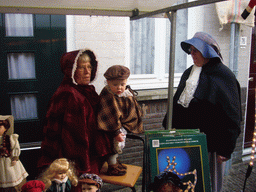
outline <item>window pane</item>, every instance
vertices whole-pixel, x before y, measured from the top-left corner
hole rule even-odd
[[[37,118],[37,103],[35,94],[23,94],[21,95],[13,95],[10,97],[11,101],[11,108],[12,114],[16,120],[32,119]]]
[[[188,19],[188,9],[182,9],[177,11],[176,35],[175,55],[175,73],[183,73],[187,67],[187,54],[182,50],[181,45],[180,45],[182,41],[187,40],[187,35]],[[166,72],[170,71],[169,70],[169,64],[168,62],[168,67],[166,67]],[[170,43],[170,38],[169,41]],[[170,32],[169,33],[170,35]],[[169,45],[170,47],[170,44]]]
[[[154,72],[154,65],[155,45],[155,41],[154,43],[155,35],[155,23],[154,18],[143,18],[145,19],[135,20],[130,22],[130,34],[131,42],[130,47],[131,51],[130,64],[131,73],[134,74],[153,74]]]
[[[23,37],[33,36],[33,15],[31,14],[5,14],[5,20],[6,36],[19,36]]]
[[[8,53],[7,55],[8,65],[8,69],[9,79],[28,79],[35,78],[35,62],[34,53]]]
[[[166,20],[166,41],[165,56],[165,73],[169,73],[169,69],[170,57],[170,43],[171,37],[170,39],[171,31],[171,24],[169,20]]]

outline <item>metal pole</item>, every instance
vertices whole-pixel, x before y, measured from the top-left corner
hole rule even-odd
[[[167,119],[167,128],[168,130],[172,129],[172,119],[173,101],[173,96],[174,78],[174,71],[175,57],[175,53],[176,35],[176,23],[177,11],[172,11],[171,14],[168,12],[166,13],[171,23],[171,28],[170,49],[170,53],[169,72],[169,77],[168,96],[168,100]]]
[[[198,6],[205,5],[218,2],[225,1],[227,0],[196,0],[198,1],[194,1],[187,3],[186,3],[175,5],[171,7],[166,8],[158,10],[143,14],[135,16],[131,16],[130,19],[131,20],[135,20],[147,17],[149,17],[160,14],[165,13],[173,12],[179,10],[179,9],[183,9]]]

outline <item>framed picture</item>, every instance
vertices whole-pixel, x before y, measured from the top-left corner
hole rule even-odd
[[[187,191],[194,191],[207,192],[211,191],[210,182],[209,164],[208,155],[207,149],[206,138],[205,134],[198,132],[191,132],[191,130],[187,132],[183,130],[183,132],[179,132],[169,133],[167,131],[159,132],[146,132],[145,141],[145,145],[148,145],[145,148],[145,154],[147,154],[146,162],[149,164],[147,172],[150,174],[150,178],[148,178],[148,184],[153,182],[156,175],[163,171],[169,171],[177,175],[181,180]]]

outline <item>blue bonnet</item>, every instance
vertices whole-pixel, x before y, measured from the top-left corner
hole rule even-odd
[[[202,32],[197,32],[191,39],[181,42],[181,47],[186,53],[190,54],[190,50],[189,50],[192,44],[197,50],[199,50],[200,51],[204,58],[218,58],[221,60],[223,60],[221,55],[219,46],[213,37],[206,33]]]

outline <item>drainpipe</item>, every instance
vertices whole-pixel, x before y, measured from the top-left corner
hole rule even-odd
[[[240,24],[236,23],[231,23],[230,40],[229,60],[229,67],[235,75],[237,78],[238,72],[238,56],[239,40],[239,36]]]

